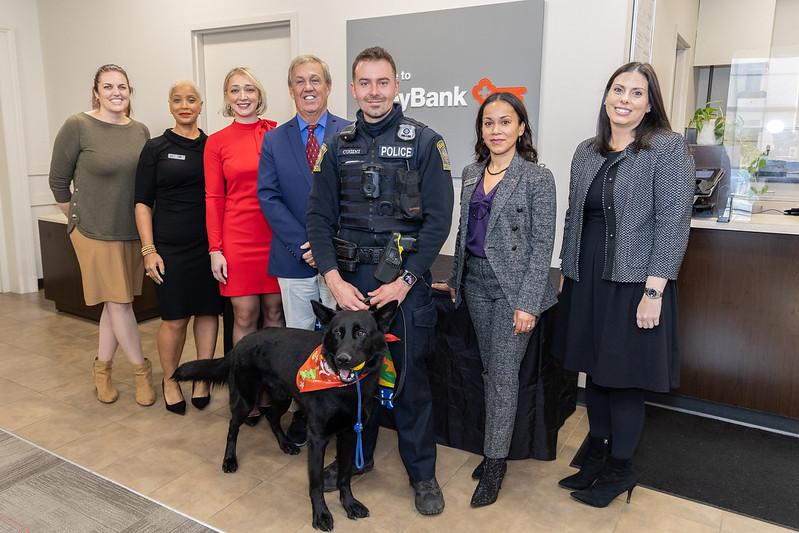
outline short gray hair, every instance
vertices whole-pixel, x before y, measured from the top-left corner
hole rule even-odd
[[[288,70],[288,86],[291,87],[292,85],[293,70],[298,66],[307,63],[313,62],[319,64],[321,67],[323,72],[323,76],[328,87],[332,87],[332,79],[329,68],[326,62],[325,62],[318,57],[312,54],[305,54],[295,57],[290,64]]]
[[[202,100],[202,95],[198,86],[194,81],[186,79],[182,79],[174,81],[169,89],[168,95],[171,97],[175,90],[180,86],[184,85],[189,86],[196,95],[198,97]]]

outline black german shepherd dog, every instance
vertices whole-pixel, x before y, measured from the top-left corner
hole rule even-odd
[[[361,385],[362,421],[364,425],[375,404],[375,394],[387,345],[384,339],[397,310],[397,302],[392,302],[377,310],[367,311],[334,311],[315,301],[312,308],[323,326],[323,331],[315,332],[291,328],[266,328],[242,338],[224,358],[189,362],[180,366],[171,378],[177,381],[205,380],[217,385],[228,384],[231,416],[222,468],[224,472],[235,472],[238,468],[236,445],[239,428],[259,399],[262,389],[268,392],[272,404],[265,414],[282,452],[293,455],[299,453],[299,448],[289,441],[280,425],[281,416],[286,412],[293,398],[308,415],[308,456],[309,492],[312,505],[313,527],[325,531],[332,531],[334,520],[324,500],[323,475],[325,449],[331,436],[337,436],[338,480],[340,499],[349,519],[363,518],[369,515],[367,507],[353,497],[350,483],[356,444],[355,425],[358,405],[354,369],[363,363]],[[300,393],[296,385],[297,372],[313,350],[320,345],[326,362],[347,386]]]

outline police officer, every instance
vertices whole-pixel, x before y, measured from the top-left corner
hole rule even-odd
[[[339,306],[349,310],[366,310],[369,303],[378,307],[395,300],[401,304],[391,331],[402,340],[389,345],[403,387],[394,404],[393,414],[398,436],[398,448],[415,492],[415,505],[420,514],[433,515],[443,512],[444,499],[435,477],[436,441],[433,424],[432,397],[424,359],[432,346],[436,316],[431,294],[429,270],[449,233],[453,206],[453,190],[448,153],[442,137],[423,124],[403,115],[401,107],[393,102],[399,90],[394,59],[384,48],[372,47],[361,52],[353,61],[351,91],[359,107],[356,122],[323,146],[316,166],[306,219],[306,229],[316,263]],[[416,251],[405,255],[401,270],[393,281],[382,282],[374,277],[380,254],[393,232],[416,238]],[[374,411],[365,430],[364,443],[365,466],[360,473],[371,470],[380,414]],[[358,246],[354,268],[339,268],[333,237],[338,237]],[[335,489],[336,463],[325,469],[326,490]]]

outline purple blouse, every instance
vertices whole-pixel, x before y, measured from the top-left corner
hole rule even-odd
[[[466,251],[472,255],[485,258],[485,241],[491,208],[495,193],[501,181],[495,185],[489,193],[484,193],[483,178],[481,178],[474,190],[469,205],[469,214],[466,241]]]

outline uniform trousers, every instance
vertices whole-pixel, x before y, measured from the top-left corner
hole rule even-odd
[[[433,420],[432,397],[426,362],[434,344],[434,329],[436,321],[436,312],[430,287],[431,275],[427,271],[416,283],[403,301],[391,326],[390,332],[400,338],[399,342],[388,343],[398,375],[398,382],[404,380],[402,391],[394,402],[393,417],[397,432],[399,452],[411,482],[425,481],[435,477],[436,439]],[[341,272],[343,279],[358,288],[364,296],[382,284],[373,276],[375,265],[360,264],[356,272]],[[380,422],[380,405],[375,401],[375,409],[370,413],[364,429],[364,459],[368,462],[373,459]]]
[[[514,335],[513,316],[514,312],[505,296],[488,259],[466,254],[465,274],[462,283],[463,297],[469,309],[476,335],[483,367],[485,407],[484,456],[494,459],[506,458],[509,452],[516,414],[519,388],[519,372],[532,332]]]

